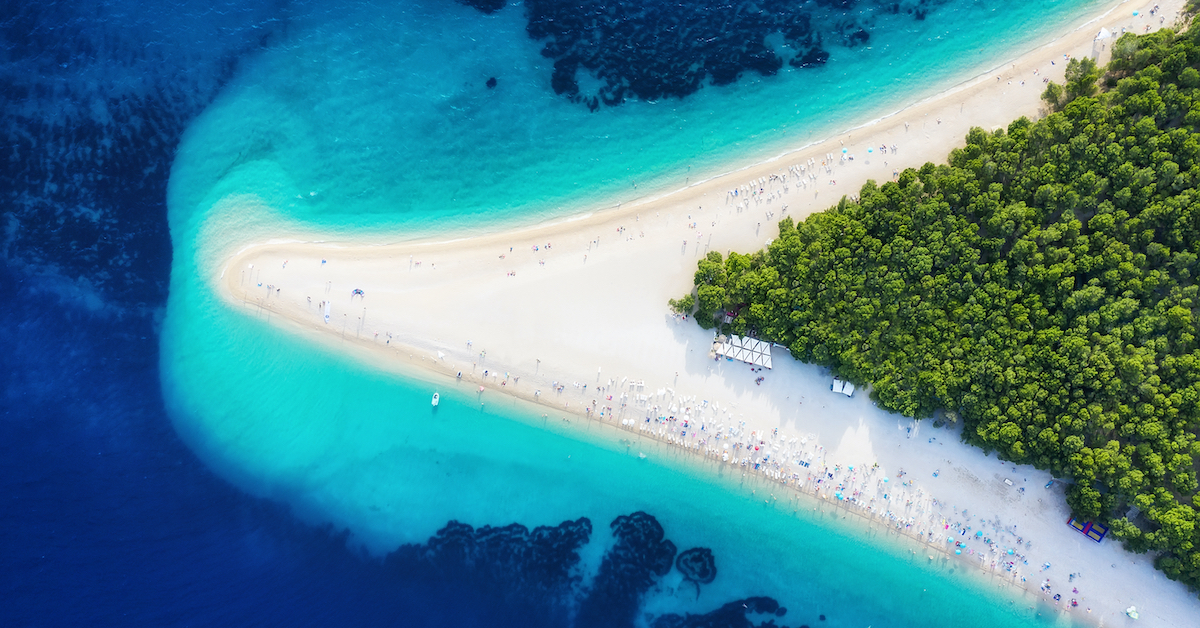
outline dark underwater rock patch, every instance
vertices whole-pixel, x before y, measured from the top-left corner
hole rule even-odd
[[[710,548],[693,548],[680,553],[677,557],[675,563],[676,568],[684,577],[685,582],[689,582],[695,584],[697,599],[700,594],[700,585],[712,583],[717,573],[714,556]]]
[[[610,524],[616,541],[605,555],[588,595],[581,603],[576,623],[580,627],[597,626],[631,625],[636,616],[642,597],[661,577],[670,571],[677,551],[674,543],[666,539],[663,528],[653,516],[640,511],[627,516],[621,515]]]
[[[432,577],[446,580],[471,581],[500,587],[512,603],[520,599],[546,604],[554,602],[564,605],[572,601],[571,594],[581,577],[574,571],[580,559],[579,550],[590,539],[592,528],[589,519],[581,518],[554,526],[540,526],[531,530],[516,523],[501,527],[484,526],[476,529],[469,525],[452,521],[424,544],[402,546],[385,558],[384,569],[411,570],[417,564]]]
[[[760,624],[753,623],[747,616],[753,614],[765,614],[780,618],[786,614],[786,608],[780,606],[777,601],[769,597],[753,597],[728,603],[708,613],[679,615],[671,614],[659,616],[652,624],[652,628],[748,628],[774,626],[774,620],[770,619]]]
[[[487,598],[480,603],[508,609],[512,613],[528,612],[530,616],[585,628],[596,627],[613,628],[636,625],[644,596],[674,567],[697,586],[713,582],[717,574],[715,557],[710,548],[697,547],[679,553],[656,518],[642,511],[616,517],[610,526],[615,541],[605,554],[593,580],[584,586],[580,569],[580,549],[589,542],[593,528],[587,518],[531,529],[518,524],[477,528],[453,520],[423,544],[403,545],[384,559],[383,569],[399,582],[452,582]],[[698,628],[771,626],[788,612],[769,596],[734,600],[707,614],[669,614],[645,620],[655,628]],[[771,618],[757,624],[748,617],[767,615]]]
[[[472,7],[485,14],[492,14],[502,9],[506,4],[506,0],[456,0],[462,4]]]
[[[877,3],[860,0],[819,0],[805,3],[792,0],[760,0],[756,2],[673,3],[651,0],[526,0],[527,33],[532,39],[545,42],[541,54],[554,61],[550,84],[555,93],[595,110],[601,105],[618,105],[630,98],[645,100],[686,97],[705,86],[733,84],[747,72],[771,77],[786,64],[796,68],[812,68],[826,63],[830,56],[824,45],[825,40],[852,47],[866,44],[871,37],[866,24],[860,23],[867,11],[862,5],[873,7]],[[886,13],[924,15],[926,1],[917,0],[915,9],[911,3],[880,2],[878,9]],[[603,85],[594,93],[582,93],[577,76],[583,71],[591,74]],[[788,50],[783,56],[766,42],[769,35],[781,36]]]
[[[710,548],[693,548],[680,553],[676,559],[676,568],[684,575],[685,579],[702,584],[711,583],[715,578],[717,573],[714,557]]]

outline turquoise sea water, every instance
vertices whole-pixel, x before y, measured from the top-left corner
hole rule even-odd
[[[453,2],[414,2],[398,8],[334,3],[294,19],[273,49],[244,66],[214,105],[190,128],[171,172],[170,217],[174,259],[162,348],[163,389],[178,431],[212,468],[248,491],[290,503],[305,519],[346,528],[374,554],[426,539],[449,520],[483,524],[551,525],[585,515],[593,521],[594,560],[602,550],[609,520],[642,509],[656,516],[678,548],[711,547],[720,575],[701,595],[660,593],[648,598],[646,612],[706,611],[740,597],[769,594],[791,609],[782,622],[839,626],[1034,625],[1051,622],[955,569],[914,560],[898,545],[825,515],[796,513],[785,498],[767,505],[740,482],[657,445],[643,445],[646,461],[618,446],[615,432],[542,420],[536,410],[491,398],[483,409],[469,390],[444,392],[437,414],[430,412],[429,392],[438,382],[379,373],[275,327],[251,311],[230,310],[214,296],[204,274],[228,247],[300,231],[387,239],[458,234],[609,206],[779,153],[934,93],[986,67],[986,61],[1039,37],[1097,3],[1018,7],[951,1],[936,6],[923,21],[903,14],[857,16],[872,31],[869,46],[832,47],[828,65],[704,89],[683,101],[631,102],[592,113],[549,90],[550,63],[526,34],[519,3],[488,16]]]

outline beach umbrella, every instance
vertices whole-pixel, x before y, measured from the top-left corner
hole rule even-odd
[[[1012,555],[1014,554],[1014,550],[1012,549],[1008,549],[1007,551],[1008,555]]]
[[[889,479],[886,476],[883,480],[883,482],[887,483],[888,481],[889,483]]]
[[[843,154],[847,153],[849,149],[843,148],[842,151]]]
[[[956,549],[955,553],[957,554],[955,555],[961,555],[961,553],[962,553],[960,549]]]
[[[873,153],[873,148],[868,148],[868,153]]]

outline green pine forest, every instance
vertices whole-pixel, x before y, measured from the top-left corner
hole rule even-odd
[[[1200,348],[1197,325],[1200,288],[1200,162],[1200,29],[1119,38],[1107,69],[1085,60],[1070,62],[1065,85],[1050,84],[1043,95],[1051,114],[1036,122],[1022,118],[993,133],[976,127],[945,164],[906,170],[894,182],[865,184],[858,195],[796,224],[788,217],[767,249],[749,254],[712,252],[698,263],[693,292],[669,303],[676,312],[692,313],[699,325],[785,344],[795,358],[824,366],[857,384],[870,384],[872,397],[883,407],[915,418],[962,421],[964,439],[1005,459],[1046,469],[1068,482],[1067,502],[1077,517],[1105,522],[1131,552],[1153,552],[1157,567],[1170,577],[1200,588],[1197,462],[1200,458]],[[737,313],[730,323],[719,322],[725,311]]]

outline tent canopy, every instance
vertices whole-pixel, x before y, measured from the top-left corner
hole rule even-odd
[[[717,336],[713,346],[716,354],[732,359],[767,368],[772,368],[771,349],[771,344],[753,338],[730,335],[729,337]]]

